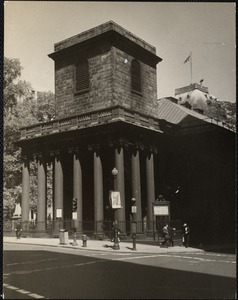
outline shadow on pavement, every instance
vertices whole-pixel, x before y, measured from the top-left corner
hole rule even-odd
[[[222,249],[212,248],[213,247],[209,248],[203,247],[202,249],[207,252],[219,253],[224,254],[236,254],[236,249],[234,248],[220,248]]]
[[[122,261],[90,257],[45,251],[17,251],[4,251],[4,283],[41,295],[49,299],[234,299],[236,290],[236,279],[228,277],[193,272],[139,264]],[[11,297],[11,290],[6,289],[5,293],[6,299],[16,299]]]
[[[207,252],[230,254],[236,254],[236,245],[216,245],[217,246],[209,245],[197,245],[191,244],[190,246],[194,248],[203,250]],[[155,246],[159,246],[159,242],[157,241],[143,241],[137,240],[136,243],[139,244],[151,245]],[[181,247],[183,247],[182,245]]]

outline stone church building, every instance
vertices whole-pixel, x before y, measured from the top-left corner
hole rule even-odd
[[[55,44],[54,51],[49,56],[55,62],[55,92],[56,118],[52,121],[33,125],[21,129],[21,137],[18,143],[22,150],[22,218],[23,229],[27,230],[29,215],[30,164],[34,159],[38,164],[38,185],[37,230],[43,233],[46,229],[47,207],[47,170],[50,163],[53,167],[53,215],[55,229],[59,230],[61,220],[72,219],[72,199],[77,198],[77,217],[79,221],[78,231],[83,232],[87,221],[93,221],[94,231],[102,235],[105,228],[105,221],[113,218],[109,202],[109,191],[115,188],[120,194],[122,208],[116,210],[116,218],[122,231],[128,231],[130,227],[132,198],[136,199],[136,211],[137,231],[142,234],[154,229],[153,203],[160,194],[171,202],[171,219],[189,222],[197,242],[221,238],[215,232],[227,224],[232,232],[234,224],[234,201],[235,197],[234,168],[234,132],[206,120],[202,115],[168,99],[157,100],[156,68],[162,60],[157,54],[154,47],[115,23],[111,21]],[[204,239],[204,226],[211,226],[210,234]],[[112,172],[114,166],[119,172],[113,179]],[[233,232],[228,239],[233,240]]]

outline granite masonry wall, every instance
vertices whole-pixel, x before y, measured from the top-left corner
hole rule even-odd
[[[121,105],[136,111],[154,116],[156,115],[156,97],[157,93],[156,88],[156,69],[153,68],[141,62],[141,81],[142,91],[141,95],[131,92],[131,62],[135,58],[114,47],[111,47],[111,50],[97,55],[88,59],[89,69],[89,81],[90,79],[89,91],[84,93],[75,93],[75,64],[73,59],[67,59],[56,62],[55,67],[56,116],[61,118],[73,115],[97,110],[116,105]]]
[[[55,52],[52,57],[55,61],[55,83],[56,105],[56,118],[62,118],[78,114],[90,112],[117,105],[121,105],[135,111],[153,116],[156,116],[157,97],[156,74],[156,63],[146,63],[155,57],[155,48],[113,22],[109,22],[63,41],[59,43],[55,44]],[[78,93],[75,92],[75,66],[79,59],[87,59],[89,67],[89,91]],[[134,58],[139,60],[141,67],[141,85],[142,89],[141,94],[135,93],[131,90],[131,63]]]
[[[142,91],[140,95],[131,91],[131,62],[135,58],[114,47],[112,47],[113,59],[113,92],[114,102],[123,106],[142,113],[147,114],[154,116],[156,115],[157,96],[156,79],[156,69],[153,68],[141,62],[140,61],[141,69],[141,83]]]
[[[55,73],[56,110],[56,114],[58,118],[66,117],[72,115],[98,110],[112,105],[112,66],[111,59],[112,55],[110,51],[105,53],[97,55],[88,59],[89,69],[89,77],[90,83],[88,92],[80,93],[75,93],[75,64],[72,60],[67,60],[63,62],[56,62]]]

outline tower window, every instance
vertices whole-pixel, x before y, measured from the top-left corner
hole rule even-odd
[[[140,63],[136,60],[134,59],[131,64],[131,88],[133,92],[136,92],[141,94],[141,68]]]
[[[87,92],[89,89],[89,69],[87,60],[82,62],[80,62],[76,65],[75,80],[75,92]]]

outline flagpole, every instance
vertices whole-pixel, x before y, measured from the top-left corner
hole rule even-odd
[[[191,81],[191,85],[192,83],[192,53],[190,50],[190,69]]]

